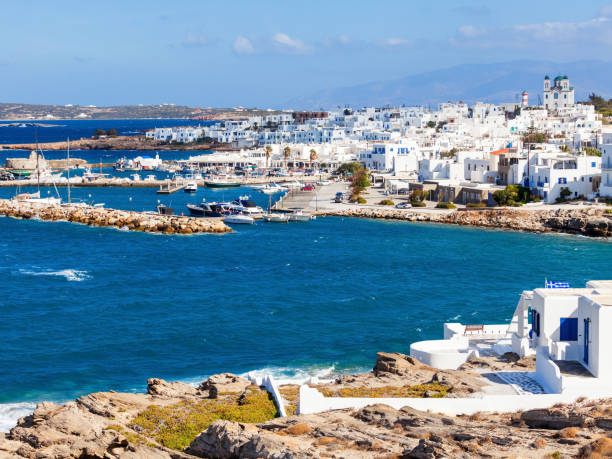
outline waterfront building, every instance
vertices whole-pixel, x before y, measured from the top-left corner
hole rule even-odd
[[[612,361],[606,351],[612,348],[612,336],[609,332],[612,322],[612,280],[588,281],[585,288],[556,288],[566,287],[565,283],[547,282],[547,287],[523,291],[510,323],[493,325],[466,325],[458,323],[444,323],[444,340],[429,340],[411,344],[411,356],[426,364],[443,369],[456,369],[471,357],[493,352],[500,355],[506,352],[514,352],[520,356],[536,355],[536,372],[525,373],[524,378],[531,378],[549,393],[601,390],[606,387],[609,393],[612,382]]]
[[[602,174],[599,192],[600,196],[605,197],[612,198],[612,128],[607,127],[602,134],[602,143],[601,147],[602,155],[601,162]]]
[[[593,198],[598,189],[601,178],[601,158],[596,156],[588,156],[584,154],[574,155],[565,153],[547,152],[530,153],[529,164],[529,185],[540,197],[545,203],[554,203],[557,199],[563,197],[569,199],[581,197],[584,199]]]

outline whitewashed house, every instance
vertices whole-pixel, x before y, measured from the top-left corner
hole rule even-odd
[[[588,198],[593,196],[597,189],[601,174],[601,158],[596,156],[574,155],[559,153],[538,153],[530,155],[529,178],[529,184],[531,188],[536,190],[541,199],[547,203],[554,203],[560,197],[563,189],[569,190],[568,198],[577,198],[581,196]]]
[[[612,129],[608,128],[602,132],[602,140],[603,144],[601,146],[602,155],[601,162],[602,176],[599,191],[599,195],[603,197],[612,197]]]
[[[612,392],[612,360],[609,355],[612,345],[612,280],[588,281],[585,288],[539,288],[522,293],[510,323],[491,325],[465,325],[457,323],[444,323],[444,339],[423,341],[412,344],[410,355],[426,364],[443,369],[457,368],[472,356],[478,356],[483,352],[495,352],[499,354],[512,351],[521,356],[536,354],[536,373],[525,373],[525,377],[532,378],[548,393],[571,393],[596,397],[600,395],[593,390],[605,390],[607,395]],[[548,287],[560,287],[557,282]]]

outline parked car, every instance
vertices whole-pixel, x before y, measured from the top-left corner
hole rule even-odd
[[[402,209],[410,208],[412,207],[411,203],[406,202],[402,202],[395,205],[395,208]]]
[[[11,173],[7,171],[3,171],[1,172],[0,173],[0,180],[3,181],[10,181],[15,180],[15,176]]]
[[[335,196],[334,202],[339,203],[341,203],[343,201],[343,197],[344,197],[342,192],[337,192]]]
[[[302,191],[314,191],[315,187],[309,183],[301,188]]]

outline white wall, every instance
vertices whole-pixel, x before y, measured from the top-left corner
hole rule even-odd
[[[303,384],[300,388],[299,414],[311,414],[330,410],[352,408],[357,409],[376,404],[385,404],[397,409],[407,406],[415,409],[454,416],[479,412],[512,412],[523,410],[542,408],[548,408],[558,403],[571,403],[580,397],[593,397],[592,389],[577,390],[570,393],[558,394],[510,395],[484,396],[477,398],[357,398],[325,397],[317,390]],[[612,388],[597,393],[597,397],[607,397],[612,395]]]

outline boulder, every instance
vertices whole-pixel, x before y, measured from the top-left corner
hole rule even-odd
[[[199,392],[197,388],[187,384],[179,382],[168,382],[162,379],[156,378],[152,378],[147,381],[147,393],[154,396],[173,397],[196,396]]]
[[[532,410],[526,411],[521,414],[521,419],[528,427],[535,428],[559,430],[569,427],[584,427],[586,423],[587,418],[582,415],[570,413],[565,413],[559,410],[553,409],[536,409]]]
[[[251,383],[246,379],[230,373],[224,373],[220,374],[214,375],[207,380],[200,384],[199,389],[209,391],[209,396],[212,398],[216,398],[220,395],[224,394],[235,393],[241,394]]]
[[[374,374],[378,376],[382,373],[388,373],[395,374],[400,376],[409,374],[415,370],[418,369],[430,368],[412,357],[399,353],[389,353],[379,352],[377,355],[377,359],[376,364],[373,369]]]

